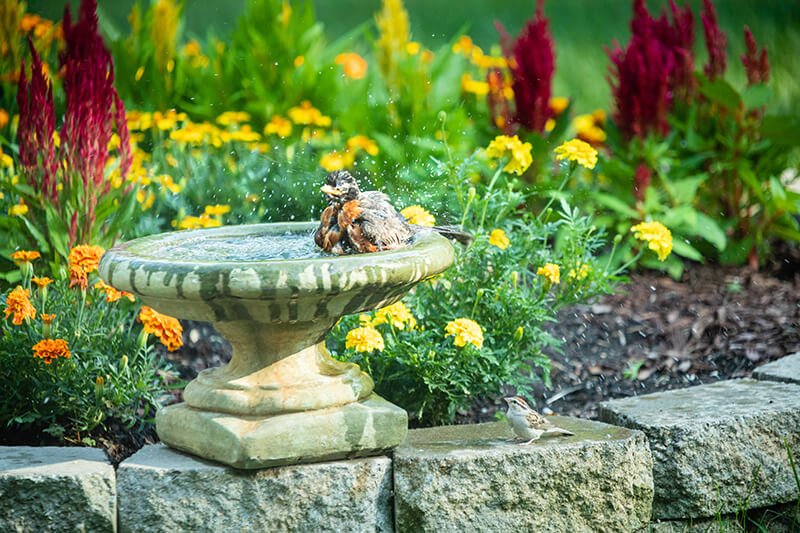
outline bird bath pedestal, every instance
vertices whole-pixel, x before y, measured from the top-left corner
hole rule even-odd
[[[257,468],[377,454],[401,444],[407,432],[407,413],[373,393],[373,381],[355,364],[332,360],[323,339],[340,317],[385,306],[399,300],[413,285],[448,268],[454,259],[451,243],[434,232],[421,232],[407,248],[377,253],[341,256],[322,255],[314,249],[312,233],[317,223],[279,223],[227,227],[169,233],[142,238],[117,245],[103,256],[100,266],[101,277],[116,288],[133,292],[144,304],[173,317],[210,322],[233,345],[232,360],[225,366],[205,370],[185,388],[184,402],[159,409],[156,418],[158,436],[169,446],[239,468]]]

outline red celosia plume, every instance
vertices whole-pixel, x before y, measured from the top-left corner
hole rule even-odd
[[[33,189],[42,193],[44,199],[57,203],[57,195],[55,175],[58,169],[54,136],[55,123],[52,87],[45,73],[43,64],[29,37],[28,41],[32,59],[31,80],[27,80],[24,60],[21,66],[18,87],[17,98],[20,119],[17,133],[20,161],[26,181]],[[41,173],[37,172],[41,163]]]
[[[553,41],[549,29],[549,23],[543,12],[543,0],[537,0],[537,7],[535,17],[525,25],[519,36],[513,43],[501,25],[496,23],[501,35],[501,40],[511,73],[516,107],[514,117],[515,122],[532,131],[544,132],[546,122],[550,115],[549,103],[553,76],[555,65]]]
[[[748,80],[748,84],[750,85],[768,82],[769,78],[770,67],[766,48],[762,48],[759,52],[757,44],[749,27],[745,24],[744,32],[746,47],[746,52],[741,57]]]
[[[616,43],[608,52],[611,61],[610,78],[615,104],[614,118],[619,128],[628,136],[643,136],[652,131],[665,135],[668,130],[666,115],[676,98],[689,99],[694,89],[694,57],[692,51],[694,39],[694,17],[690,7],[679,8],[674,0],[670,0],[672,23],[665,11],[658,19],[653,18],[647,10],[644,0],[634,0],[633,8],[634,14],[631,24],[632,37],[627,47],[623,51]]]
[[[707,77],[712,80],[723,75],[726,69],[727,58],[726,49],[726,35],[720,28],[718,24],[716,11],[712,0],[703,0],[704,9],[701,16],[704,32],[706,46],[708,53],[708,61],[704,67],[704,72]]]

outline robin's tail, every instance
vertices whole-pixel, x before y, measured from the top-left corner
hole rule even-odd
[[[431,229],[449,239],[454,240],[465,246],[469,246],[474,239],[473,235],[463,231],[457,226],[435,226],[426,229]]]

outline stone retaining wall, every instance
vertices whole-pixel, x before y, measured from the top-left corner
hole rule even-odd
[[[576,434],[571,437],[549,437],[525,446],[510,440],[510,429],[503,423],[412,430],[394,455],[251,471],[235,470],[171,450],[163,445],[147,446],[113,470],[99,449],[0,447],[0,531],[134,531],[138,532],[285,531],[443,532],[454,531],[673,531],[716,530],[720,515],[781,504],[790,517],[799,495],[786,448],[800,459],[800,387],[793,360],[790,367],[772,367],[758,374],[771,381],[737,380],[607,402],[601,409],[601,418],[618,425],[555,416],[554,422]],[[800,517],[785,529],[790,532]]]

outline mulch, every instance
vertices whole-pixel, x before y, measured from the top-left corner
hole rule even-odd
[[[655,272],[634,273],[627,284],[620,286],[616,294],[604,297],[590,305],[581,305],[561,312],[549,331],[563,342],[562,351],[550,353],[552,364],[552,390],[537,383],[533,399],[542,411],[593,419],[597,417],[597,405],[604,400],[692,386],[728,379],[749,377],[757,366],[800,350],[800,262],[790,254],[757,272],[747,268],[722,267],[717,265],[689,265],[680,282]],[[498,397],[479,402],[471,412],[461,414],[459,422],[472,422],[490,419],[505,403]]]

